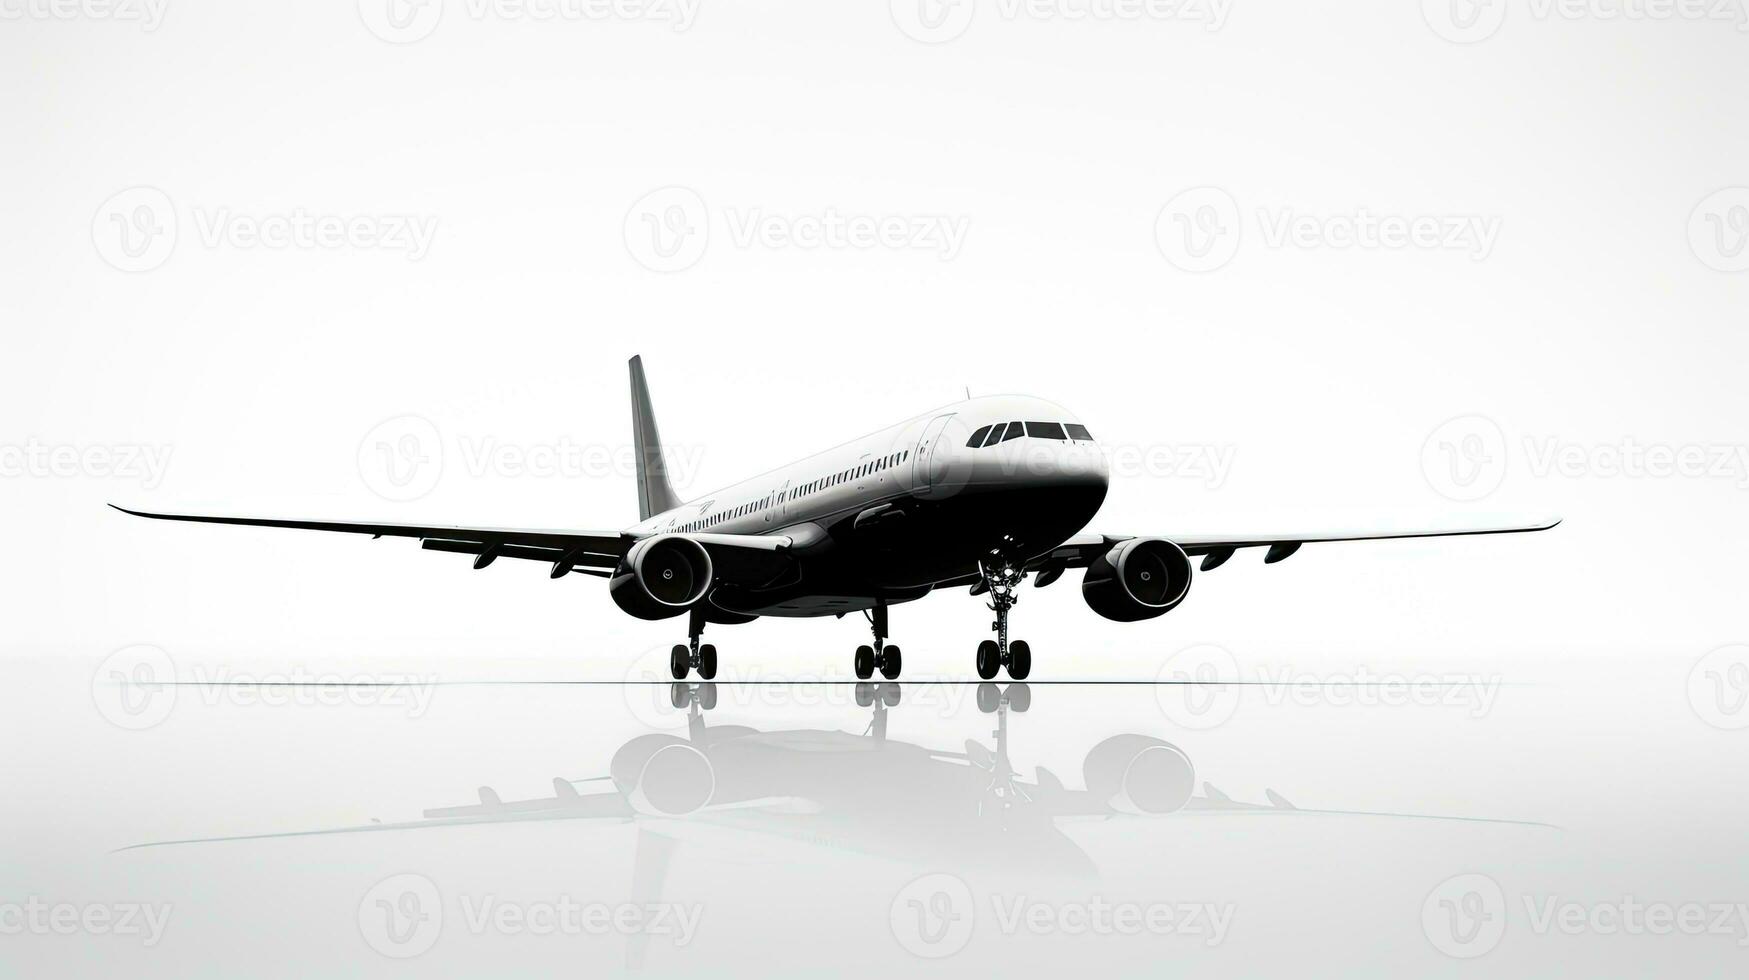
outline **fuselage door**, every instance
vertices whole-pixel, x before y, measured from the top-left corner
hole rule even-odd
[[[920,438],[914,453],[913,483],[917,489],[929,488],[938,476],[938,471],[932,464],[932,458],[946,428],[954,416],[950,413],[935,418],[929,422]]]

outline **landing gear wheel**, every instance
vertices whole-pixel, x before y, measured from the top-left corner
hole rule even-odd
[[[697,693],[698,703],[702,709],[708,711],[715,708],[717,701],[717,690],[714,684],[699,686]]]
[[[673,682],[670,686],[670,704],[676,709],[684,709],[687,705],[689,698],[687,685],[681,682]]]
[[[875,655],[872,647],[868,645],[861,645],[856,648],[853,665],[855,676],[860,680],[866,680],[872,677],[875,665]]]
[[[1012,710],[1018,713],[1025,713],[1030,706],[1030,686],[1024,683],[1015,683],[1009,685],[1005,692]]]
[[[1000,691],[994,683],[985,682],[978,685],[976,692],[976,701],[978,710],[982,713],[988,714],[993,713],[997,710],[1000,700]]]
[[[682,680],[686,678],[690,668],[690,651],[686,645],[677,644],[672,647],[670,662],[671,674],[675,680]]]
[[[881,684],[878,691],[882,704],[889,708],[898,706],[901,701],[901,690],[898,684]]]
[[[712,680],[716,676],[718,660],[716,647],[712,644],[704,644],[699,647],[697,671],[701,679]]]
[[[858,682],[854,688],[855,703],[860,707],[870,707],[874,702],[876,693],[874,684],[867,682]]]
[[[1023,640],[1013,640],[1009,646],[1008,673],[1011,679],[1017,681],[1025,680],[1030,672],[1031,660],[1029,644]]]
[[[987,681],[995,678],[1001,665],[1000,660],[1000,648],[994,640],[985,640],[979,643],[976,662],[977,673],[980,678]]]
[[[881,675],[888,680],[895,680],[901,673],[901,652],[899,647],[888,645],[881,650],[877,658]]]

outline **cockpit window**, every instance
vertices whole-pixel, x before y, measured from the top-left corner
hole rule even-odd
[[[1034,438],[1038,438],[1062,440],[1067,438],[1061,423],[1049,422],[1027,421],[1026,426],[1027,435]]]
[[[1004,441],[1020,438],[1025,434],[1022,422],[1019,421],[1009,422],[1006,433],[1004,437]]]
[[[984,426],[975,431],[966,444],[968,448],[977,448],[982,445],[986,436],[991,428],[991,426]]]
[[[1065,428],[1069,438],[1081,441],[1094,441],[1089,431],[1084,425],[1077,423],[1066,423]]]
[[[999,423],[992,427],[991,431],[984,445],[994,445],[1001,441],[1004,428],[1007,423]]]

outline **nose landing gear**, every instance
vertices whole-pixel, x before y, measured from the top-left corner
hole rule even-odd
[[[689,640],[687,644],[677,644],[672,647],[670,660],[671,676],[678,681],[686,678],[690,670],[696,669],[700,678],[704,680],[713,680],[717,672],[717,650],[713,644],[701,644],[700,640],[704,626],[703,612],[695,607],[689,615]]]
[[[1017,681],[1023,680],[1029,675],[1031,663],[1030,646],[1023,640],[1009,641],[1008,636],[1008,614],[1018,599],[1016,591],[1024,578],[1024,569],[1020,563],[1004,557],[995,551],[980,561],[979,568],[983,586],[990,594],[989,606],[997,615],[992,627],[998,639],[981,641],[977,652],[976,665],[978,676],[983,680],[993,680],[1001,668],[1006,667],[1010,678]]]
[[[887,608],[885,602],[878,602],[868,614],[875,640],[872,645],[861,645],[856,648],[853,664],[855,675],[859,680],[869,680],[877,668],[886,680],[896,680],[900,674],[902,664],[900,647],[886,643],[888,627]]]

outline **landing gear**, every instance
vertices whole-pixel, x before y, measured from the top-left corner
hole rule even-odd
[[[696,669],[700,678],[704,680],[713,680],[716,675],[718,659],[716,647],[711,644],[701,644],[700,639],[704,626],[703,612],[695,607],[689,615],[689,643],[677,644],[672,648],[670,661],[671,675],[676,680],[684,680],[691,669]]]
[[[886,643],[888,625],[887,608],[884,602],[878,602],[869,614],[874,640],[873,645],[861,645],[856,648],[853,664],[855,675],[859,680],[869,680],[877,668],[886,680],[895,680],[900,676],[902,663],[900,647]]]
[[[1017,681],[1023,680],[1029,675],[1031,663],[1030,646],[1023,640],[1008,641],[1008,614],[1018,599],[1016,592],[1024,577],[1024,569],[1021,563],[1003,556],[999,551],[993,551],[979,562],[982,585],[990,594],[989,606],[997,615],[992,627],[998,639],[981,641],[978,650],[976,664],[978,676],[985,681],[995,678],[1000,668],[1006,667],[1010,678]]]

